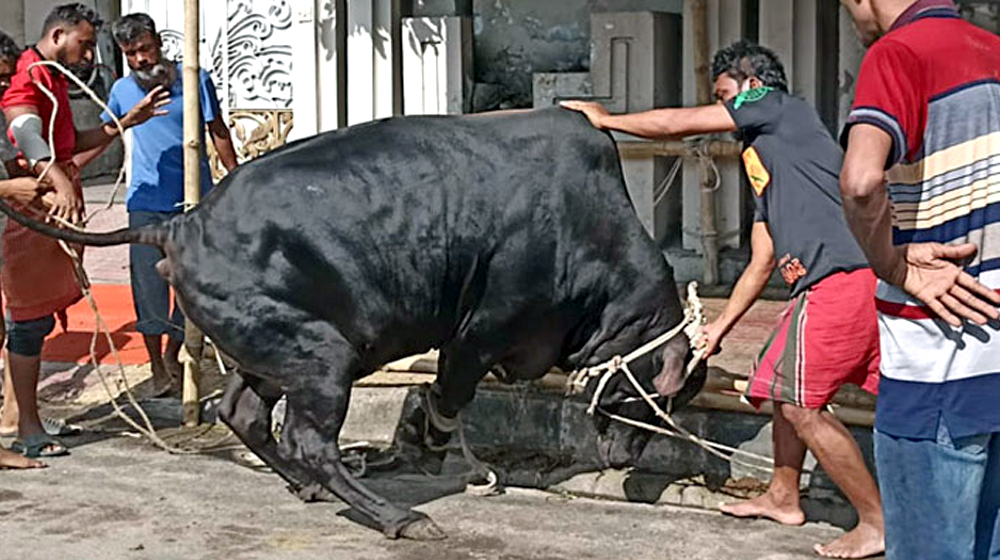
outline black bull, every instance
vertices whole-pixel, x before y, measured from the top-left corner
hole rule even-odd
[[[338,496],[394,537],[432,538],[440,533],[424,515],[397,507],[356,482],[341,463],[337,441],[347,410],[352,383],[391,360],[439,347],[438,375],[431,394],[440,413],[453,418],[473,397],[477,382],[497,364],[513,379],[537,379],[554,365],[566,370],[595,365],[628,352],[679,324],[683,314],[670,266],[637,220],[626,191],[613,139],[591,127],[582,115],[559,109],[476,116],[391,119],[321,135],[285,146],[238,168],[193,211],[161,225],[102,234],[77,233],[43,225],[2,207],[15,220],[49,235],[84,244],[146,243],[162,247],[167,257],[157,267],[175,288],[186,316],[239,364],[219,412],[238,437],[304,497]],[[683,405],[704,383],[704,366],[684,384],[682,372],[690,355],[687,338],[681,335],[631,365],[643,385]],[[620,464],[638,456],[649,437],[604,423],[602,450],[610,463]],[[601,406],[634,417],[648,415],[628,384],[616,378],[602,395]],[[270,433],[270,412],[281,395],[287,396],[287,411],[280,443]]]

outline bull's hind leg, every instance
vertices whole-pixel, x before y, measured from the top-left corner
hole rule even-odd
[[[288,483],[292,491],[305,502],[322,501],[335,501],[335,495],[311,478],[310,474],[296,463],[285,460],[279,456],[276,441],[271,430],[271,412],[283,393],[279,387],[237,372],[232,377],[223,396],[219,411],[220,418],[246,446]]]
[[[443,532],[424,514],[401,508],[369,490],[355,480],[341,461],[338,438],[346,416],[352,383],[356,376],[358,366],[356,354],[346,343],[326,346],[324,354],[318,355],[313,342],[313,352],[300,348],[298,362],[312,354],[314,361],[297,367],[293,385],[286,387],[287,405],[286,420],[278,450],[280,456],[288,461],[297,463],[348,505],[376,523],[387,536],[426,540],[444,538]]]

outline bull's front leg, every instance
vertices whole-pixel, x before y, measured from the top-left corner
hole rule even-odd
[[[346,416],[352,383],[357,373],[357,355],[347,343],[339,341],[327,345],[319,357],[313,349],[314,362],[296,364],[296,375],[291,385],[286,388],[287,406],[285,423],[278,449],[279,456],[284,460],[298,464],[316,480],[353,508],[376,523],[387,536],[426,540],[443,538],[444,534],[425,514],[401,508],[369,490],[356,481],[341,461],[338,438]],[[311,354],[304,344],[297,353],[300,359]],[[314,339],[308,346],[315,347]]]
[[[454,344],[442,349],[438,364],[438,376],[433,384],[421,389],[419,406],[413,408],[402,421],[396,437],[398,450],[403,457],[417,466],[420,470],[432,474],[439,473],[447,452],[446,447],[452,435],[459,427],[458,413],[473,399],[477,385],[487,373],[489,366],[484,363],[483,354],[470,344]]]

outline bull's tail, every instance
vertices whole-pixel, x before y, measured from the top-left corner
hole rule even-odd
[[[70,243],[91,246],[108,246],[132,243],[151,245],[162,247],[166,240],[169,231],[165,223],[137,228],[124,228],[105,233],[96,233],[82,232],[56,227],[30,217],[15,210],[0,197],[0,210],[12,219],[21,225],[44,235]]]

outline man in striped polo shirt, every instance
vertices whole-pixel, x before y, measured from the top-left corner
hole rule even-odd
[[[882,364],[876,422],[876,459],[882,494],[888,559],[1000,558],[1000,356],[1000,297],[996,291],[1000,286],[1000,38],[961,20],[951,0],[841,0],[854,19],[863,41],[870,46],[860,69],[855,103],[842,138],[848,146],[841,178],[845,214],[854,233],[880,279],[876,302],[880,320]]]

